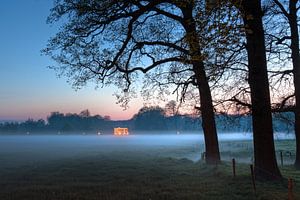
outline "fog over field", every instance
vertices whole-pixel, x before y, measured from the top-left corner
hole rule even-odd
[[[109,156],[113,157],[115,155],[127,157],[136,155],[160,157],[185,158],[195,161],[199,160],[204,149],[203,136],[202,134],[158,134],[155,131],[155,134],[122,136],[104,135],[43,135],[39,136],[35,135],[13,136],[0,136],[0,161],[2,169],[9,168],[19,167],[23,165],[33,165],[48,162],[60,161],[66,159],[75,159],[88,157]],[[236,151],[241,151],[241,149],[252,151],[252,146],[251,141],[252,135],[249,133],[224,133],[219,135],[220,145],[221,152]],[[293,139],[293,134],[279,133],[275,135],[275,139]]]

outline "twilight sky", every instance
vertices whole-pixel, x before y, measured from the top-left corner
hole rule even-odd
[[[77,113],[85,109],[89,109],[92,114],[109,115],[114,119],[127,119],[132,117],[142,105],[141,100],[134,100],[129,104],[130,108],[124,112],[120,106],[115,104],[116,99],[113,95],[113,88],[107,88],[95,90],[92,84],[78,91],[74,91],[64,78],[57,79],[54,71],[46,67],[54,63],[49,58],[41,55],[40,50],[46,46],[47,40],[57,32],[57,27],[46,24],[46,19],[53,4],[53,0],[1,0],[0,3],[0,61],[0,121],[5,120],[25,120],[30,117],[35,119],[44,118],[51,112],[54,111]]]

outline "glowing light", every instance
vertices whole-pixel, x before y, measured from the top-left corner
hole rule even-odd
[[[123,128],[117,127],[119,128],[114,128],[114,135],[119,136],[129,135],[128,128]]]

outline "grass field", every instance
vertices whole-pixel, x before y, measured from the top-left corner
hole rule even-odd
[[[234,199],[240,200],[253,199],[274,199],[278,200],[287,199],[288,195],[287,183],[286,179],[280,182],[257,182],[257,192],[253,191],[248,161],[251,161],[252,144],[248,141],[227,141],[221,143],[222,156],[229,159],[235,157],[237,161],[236,178],[232,176],[231,162],[225,161],[217,166],[207,166],[201,161],[194,162],[185,158],[180,158],[184,153],[193,152],[202,146],[186,146],[179,148],[161,148],[154,152],[149,152],[149,149],[102,152],[84,156],[74,156],[66,158],[33,163],[28,163],[23,165],[0,167],[0,200],[101,200],[134,199],[138,200],[173,199],[209,199],[213,200]],[[292,166],[288,164],[294,159],[288,155],[284,158],[285,165],[280,169],[285,178],[291,177],[295,180],[294,195],[295,199],[300,199],[300,171],[295,171]],[[294,142],[286,140],[275,143],[277,150],[292,151]]]

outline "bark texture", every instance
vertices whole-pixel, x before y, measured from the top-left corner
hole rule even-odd
[[[253,132],[254,151],[255,163],[255,174],[257,178],[263,179],[274,180],[282,178],[281,174],[277,165],[274,143],[272,123],[272,119],[270,101],[270,95],[267,71],[267,67],[265,47],[264,32],[262,21],[262,17],[261,0],[242,0],[241,9],[243,16],[247,42],[249,77],[249,83],[251,91],[252,112]]]

